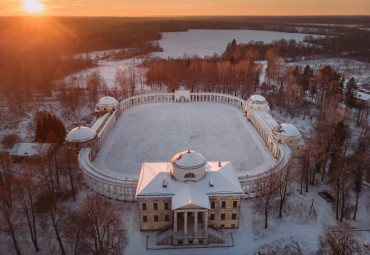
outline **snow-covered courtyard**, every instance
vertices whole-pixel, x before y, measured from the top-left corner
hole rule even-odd
[[[115,125],[93,163],[95,167],[102,171],[115,172],[119,177],[138,178],[142,162],[169,162],[172,156],[181,151],[191,149],[200,152],[208,161],[231,161],[236,171],[239,176],[254,174],[266,170],[275,164],[275,160],[252,125],[245,117],[241,111],[231,106],[214,103],[154,103],[134,107],[129,109],[122,114]]]

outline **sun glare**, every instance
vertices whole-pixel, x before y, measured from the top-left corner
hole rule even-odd
[[[31,13],[38,13],[44,10],[44,4],[40,3],[40,1],[34,0],[24,0],[22,6],[25,11]]]

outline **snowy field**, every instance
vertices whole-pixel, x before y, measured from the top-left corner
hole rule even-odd
[[[168,32],[162,33],[162,39],[158,41],[164,52],[153,53],[155,55],[165,59],[169,57],[174,58],[183,57],[185,53],[188,56],[197,55],[200,57],[211,56],[215,53],[221,55],[225,50],[228,43],[235,39],[239,43],[247,43],[251,41],[262,41],[265,43],[270,43],[275,40],[286,39],[288,42],[291,38],[298,42],[303,41],[305,34],[297,33],[290,33],[269,31],[251,30],[219,30],[197,29],[191,29],[185,32]]]
[[[246,119],[240,110],[228,105],[213,103],[154,103],[134,107],[129,109],[122,114],[104,144],[93,163],[95,167],[103,171],[114,172],[122,177],[135,178],[139,177],[142,162],[168,162],[173,155],[184,150],[191,149],[200,152],[209,161],[231,161],[238,175],[254,174],[266,170],[275,164],[275,160],[252,125]]]

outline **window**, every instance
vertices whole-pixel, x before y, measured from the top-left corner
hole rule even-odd
[[[143,222],[147,222],[147,216],[143,216]]]
[[[233,208],[237,208],[238,201],[233,201]]]
[[[224,228],[224,224],[221,224],[221,228]]]
[[[226,201],[222,201],[221,207],[224,208],[226,208]]]
[[[146,203],[142,203],[142,210],[145,211],[147,210]]]
[[[211,209],[215,209],[215,201],[211,201]]]
[[[236,220],[236,215],[237,217],[236,213],[233,213],[232,216],[232,220]]]
[[[210,220],[214,220],[214,214],[210,214]]]
[[[169,220],[169,215],[165,215],[165,221],[168,222]]]
[[[225,214],[221,214],[221,220],[225,220]]]
[[[158,203],[153,203],[153,206],[154,210],[158,210]]]
[[[164,210],[168,210],[169,205],[168,202],[165,202],[164,205]]]
[[[154,222],[158,222],[159,220],[159,219],[158,215],[154,215]]]
[[[199,242],[199,244],[203,244],[203,239],[200,239]]]
[[[195,175],[192,173],[189,173],[185,174],[184,178],[195,178]]]

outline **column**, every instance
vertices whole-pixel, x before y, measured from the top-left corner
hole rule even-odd
[[[197,232],[197,226],[198,216],[198,212],[194,212],[195,216],[194,214],[194,234],[198,233]]]
[[[204,214],[204,229],[205,235],[207,233],[208,225],[208,212],[207,210]]]
[[[184,212],[184,234],[187,235],[187,212]]]
[[[173,227],[175,234],[178,230],[177,225],[177,212],[174,212],[174,223]]]

